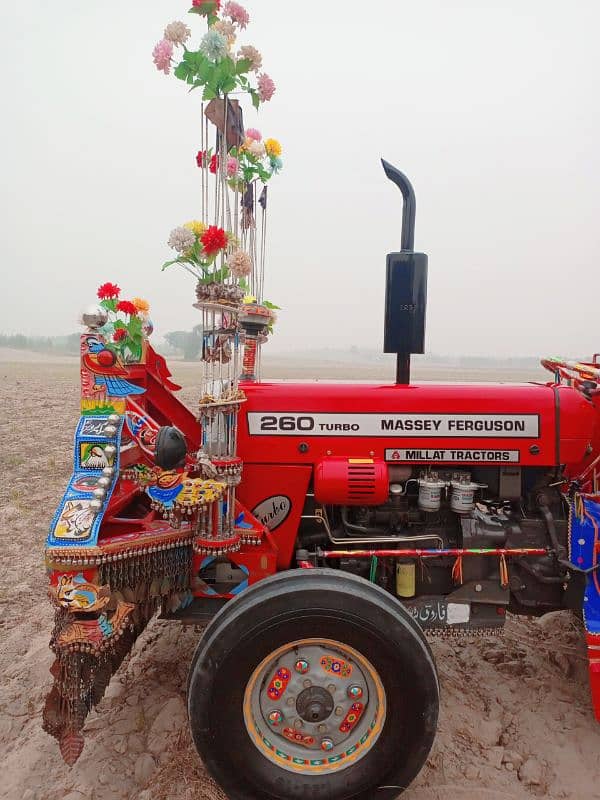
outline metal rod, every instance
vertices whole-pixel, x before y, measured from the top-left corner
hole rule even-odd
[[[449,549],[407,549],[385,550],[350,550],[328,551],[317,551],[320,558],[367,558],[374,557],[383,558],[432,557],[449,556],[453,557],[470,556],[520,556],[544,556],[549,555],[550,551],[544,548],[528,548],[508,549],[504,548],[492,549],[474,549],[453,548]]]
[[[398,353],[397,356],[396,379],[396,384],[410,384],[411,368],[411,355],[406,353]]]

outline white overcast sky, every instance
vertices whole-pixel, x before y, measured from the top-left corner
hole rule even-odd
[[[278,83],[277,95],[258,115],[250,108],[244,121],[283,141],[286,168],[271,186],[267,297],[284,306],[272,350],[351,346],[381,348],[385,255],[400,246],[400,193],[385,179],[378,158],[385,157],[408,174],[417,190],[417,249],[429,253],[428,350],[436,353],[491,354],[585,354],[600,349],[600,222],[599,3],[595,0],[411,0],[299,2],[248,0],[251,24],[243,39],[262,50],[266,69]],[[2,4],[3,42],[0,52],[2,91],[1,331],[48,335],[73,332],[80,309],[93,300],[98,282],[117,281],[127,294],[149,298],[158,335],[198,323],[192,278],[185,272],[160,272],[170,228],[199,215],[199,176],[193,161],[199,145],[199,94],[188,95],[182,83],[155,71],[150,54],[166,23],[184,18],[198,40],[205,27],[182,0],[138,0],[97,2],[30,0]]]

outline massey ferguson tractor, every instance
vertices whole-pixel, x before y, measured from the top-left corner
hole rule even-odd
[[[73,473],[51,525],[45,557],[56,618],[52,639],[54,684],[44,711],[44,728],[58,740],[64,760],[73,765],[83,749],[85,720],[139,635],[154,616],[206,627],[190,667],[188,690],[189,723],[197,749],[208,770],[232,800],[371,800],[397,797],[419,773],[434,743],[440,688],[426,635],[487,635],[501,632],[508,613],[536,616],[562,608],[584,615],[593,706],[600,721],[600,500],[597,483],[600,460],[600,363],[545,360],[548,383],[482,385],[410,382],[410,354],[424,352],[428,257],[414,250],[415,196],[408,178],[384,161],[385,173],[403,195],[402,249],[387,256],[384,351],[397,354],[396,381],[382,384],[260,381],[260,350],[274,327],[273,304],[262,299],[267,161],[276,173],[278,144],[244,128],[239,103],[210,92],[201,112],[215,134],[215,150],[207,150],[207,133],[197,160],[202,176],[202,218],[175,229],[168,240],[179,255],[172,261],[194,273],[202,342],[198,365],[199,401],[193,410],[180,402],[165,361],[148,342],[152,329],[144,300],[124,301],[114,283],[100,286],[99,303],[84,314],[81,342],[81,417],[76,429]],[[187,49],[178,78],[194,80],[204,62]],[[208,33],[223,30],[213,12]],[[236,62],[242,76],[249,58]]]

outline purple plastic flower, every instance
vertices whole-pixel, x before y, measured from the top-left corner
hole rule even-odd
[[[173,54],[173,46],[172,42],[166,39],[162,39],[155,47],[153,51],[153,59],[156,66],[159,71],[163,71],[167,76],[170,72],[171,62]]]

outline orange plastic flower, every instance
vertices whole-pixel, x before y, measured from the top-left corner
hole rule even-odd
[[[138,297],[134,297],[132,301],[138,312],[147,313],[150,309],[150,305],[148,301],[144,299]]]

